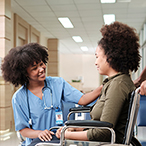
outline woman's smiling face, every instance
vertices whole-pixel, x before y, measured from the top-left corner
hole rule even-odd
[[[104,49],[100,47],[102,46],[98,45],[95,53],[96,59],[95,64],[97,67],[97,69],[101,75],[108,75],[108,71],[110,67],[108,61],[107,63],[107,58],[104,52]]]
[[[35,61],[34,64],[29,66],[27,69],[28,77],[29,77],[29,81],[44,81],[46,76],[45,77],[46,70],[46,66],[42,61],[37,64]]]

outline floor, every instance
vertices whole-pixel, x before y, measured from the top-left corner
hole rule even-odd
[[[17,135],[16,132],[7,132],[6,134],[2,135],[0,135],[0,146],[19,146],[19,142],[20,142],[18,138],[17,139]]]
[[[11,131],[13,132],[8,132],[2,135],[0,135],[0,146],[21,146],[19,145],[20,141],[21,140],[19,140],[15,131]],[[146,141],[146,127],[139,127],[138,130],[138,134],[139,132],[138,136],[139,134],[138,139],[141,141]],[[143,146],[145,146],[144,144]]]

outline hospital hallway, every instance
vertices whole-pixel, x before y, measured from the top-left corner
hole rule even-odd
[[[105,99],[101,101],[100,110],[92,112],[99,118],[102,114],[108,119],[111,115],[117,122],[119,117],[122,121],[118,122],[123,126],[119,130],[123,128],[126,121],[125,117],[128,110],[129,94],[134,88],[130,80],[134,81],[139,78],[146,65],[146,0],[0,0],[0,146],[21,146],[20,141],[15,130],[20,130],[29,126],[31,119],[33,129],[48,129],[58,123],[59,118],[55,119],[62,110],[63,116],[63,121],[67,121],[67,115],[71,107],[76,107],[76,103],[87,104],[94,96],[84,100],[83,95],[95,90],[101,85],[111,81],[117,72],[127,73],[131,79],[126,80],[125,78],[116,81],[116,83],[113,87],[113,93],[110,85],[107,85],[106,94],[108,87],[110,92],[107,97],[108,101],[110,96],[116,98],[113,103],[108,105],[112,106],[103,110],[105,114],[101,113],[106,101],[106,95],[97,93],[96,98],[103,96]],[[142,145],[146,146],[146,95],[140,98],[140,104],[137,118],[135,115],[136,122],[134,134]],[[29,44],[38,44],[44,48],[47,52],[46,56],[45,54],[38,51],[39,55],[35,55],[33,60],[33,53],[28,53],[28,57],[20,58],[16,55],[11,55],[6,59],[4,59],[8,54],[12,48],[24,46]],[[29,91],[27,84],[30,79],[28,75],[28,69],[32,65],[38,66],[34,63],[41,63],[38,61],[43,61],[46,66],[33,68],[30,72],[36,73],[33,77],[38,76],[36,82],[41,83],[46,75],[48,81],[43,88],[42,93],[38,85],[38,91],[34,88],[35,92]],[[101,56],[106,62],[100,61],[97,51],[97,46],[100,50],[105,47],[110,54],[100,51],[106,54]],[[73,119],[85,119],[85,113],[76,113]],[[124,50],[122,49],[130,48],[134,49],[140,47],[136,52],[140,54],[140,60],[136,57],[133,58],[135,51],[130,49]],[[137,45],[130,46],[130,41],[123,40],[128,35],[130,40],[135,36],[134,41]],[[3,63],[8,60],[14,59],[9,67],[3,67]],[[123,28],[128,25],[129,29],[134,31],[133,35],[129,35],[130,32]],[[22,64],[29,63],[28,68],[26,64],[23,71],[21,63],[17,59],[22,60]],[[122,26],[123,34],[117,32],[120,30],[117,21]],[[108,28],[112,22],[117,30]],[[113,59],[105,60],[107,54]],[[107,26],[109,34],[103,31]],[[118,36],[123,36],[120,38],[113,35],[112,30]],[[119,108],[123,106],[121,103],[126,103],[125,108]],[[124,52],[116,55],[120,49]],[[115,97],[115,92],[122,99]],[[131,83],[130,90],[126,87]],[[89,113],[88,118],[94,117]],[[108,70],[115,70],[110,74]],[[14,67],[15,65],[20,67],[20,69]],[[36,69],[42,69],[37,73]],[[121,87],[116,85],[123,83]],[[101,93],[104,93],[105,85]],[[26,58],[31,60],[25,62]],[[4,68],[6,69],[5,74],[3,71]],[[121,119],[120,112],[123,113]],[[116,100],[122,105],[117,104]],[[102,43],[108,43],[102,46]],[[121,63],[122,59],[125,64]],[[128,69],[132,70],[128,73]],[[26,90],[24,88],[26,82]],[[110,115],[106,115],[109,111]],[[117,116],[113,112],[118,113]],[[110,48],[114,50],[109,51]],[[138,64],[134,65],[136,61]],[[112,65],[110,66],[110,60]],[[6,73],[6,79],[4,76]],[[121,56],[126,55],[126,57]]]

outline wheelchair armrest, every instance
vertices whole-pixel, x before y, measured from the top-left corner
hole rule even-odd
[[[86,111],[84,110],[88,111],[89,110],[90,112],[90,106],[83,106],[81,107],[74,107],[69,109],[69,113],[70,112],[82,111]]]
[[[65,124],[67,126],[90,126],[94,127],[92,126],[97,127],[105,127],[112,128],[113,126],[114,125],[108,122],[98,121],[93,120],[95,121],[91,120],[68,120],[70,121],[66,121]]]
[[[90,111],[90,106],[83,106],[81,107],[74,107],[69,109],[70,112],[69,113],[67,116],[67,120],[70,120],[70,115],[73,113],[89,113]]]
[[[63,128],[61,132],[61,144],[63,144],[63,142],[65,139],[65,130],[68,128],[74,128],[78,127],[87,128],[93,128],[106,129],[110,130],[111,134],[111,144],[114,144],[115,142],[115,131],[113,129],[113,124],[107,122],[91,120],[70,120],[65,122],[65,126]]]
[[[48,130],[51,131],[54,129],[58,129],[62,127],[63,126],[53,126],[55,127],[52,127]]]

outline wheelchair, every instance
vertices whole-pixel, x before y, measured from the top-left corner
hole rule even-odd
[[[133,136],[134,127],[136,122],[138,111],[139,107],[140,97],[139,93],[140,87],[131,93],[131,95],[128,112],[128,116],[126,125],[125,130],[124,139],[122,144],[116,144],[115,141],[115,133],[112,127],[114,126],[111,123],[99,121],[85,120],[70,120],[70,118],[69,118],[72,113],[85,112],[89,112],[89,108],[91,107],[86,107],[80,108],[82,107],[76,108],[71,108],[68,117],[68,121],[65,122],[65,125],[62,130],[61,133],[60,143],[39,143],[34,146],[38,146],[77,146],[116,146],[141,146],[140,142]],[[110,130],[111,134],[111,142],[99,142],[87,141],[83,141],[65,140],[64,133],[65,135],[65,130],[69,128],[79,128],[77,127],[88,128],[95,128],[106,129]],[[50,131],[52,129],[51,127]]]

